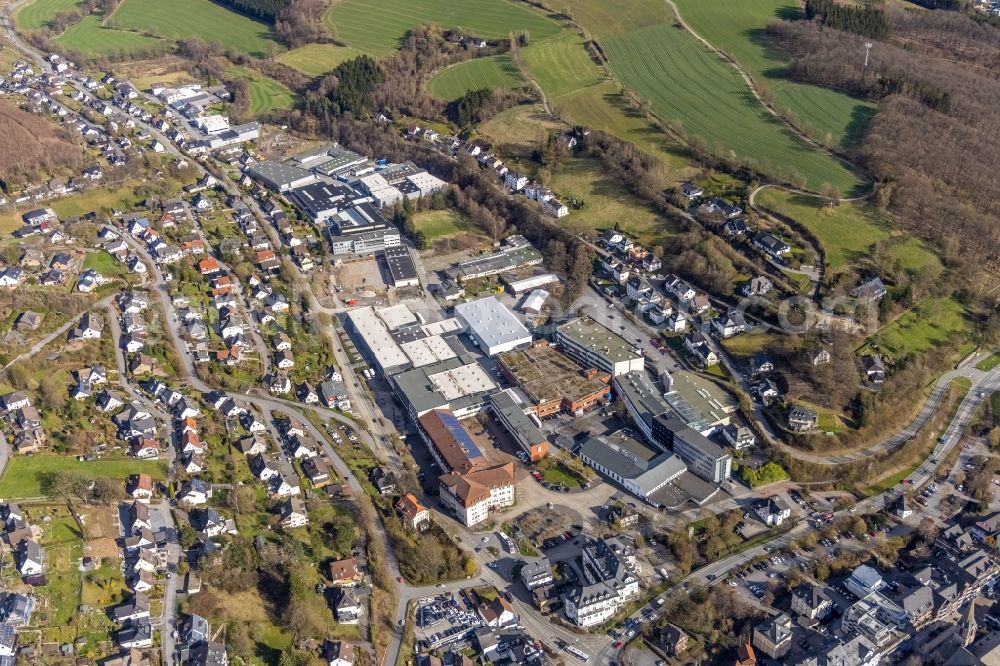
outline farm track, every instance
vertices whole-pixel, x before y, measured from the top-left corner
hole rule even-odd
[[[854,163],[818,142],[790,122],[773,108],[761,95],[753,79],[738,62],[695,31],[685,20],[674,0],[663,0],[671,9],[679,25],[707,48],[735,69],[739,74],[756,100],[768,113],[791,131],[804,142],[814,148],[832,157],[863,177],[870,184],[868,192],[863,196],[850,199],[839,199],[843,201],[854,201],[871,195],[874,190],[874,181],[871,176]],[[809,191],[801,191],[802,194],[816,194]],[[784,188],[793,191],[798,191],[790,188]]]

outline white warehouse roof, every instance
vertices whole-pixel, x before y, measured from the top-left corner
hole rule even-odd
[[[467,327],[468,331],[485,347],[484,351],[488,353],[494,348],[521,343],[530,343],[532,336],[518,318],[493,296],[455,305],[455,316]]]

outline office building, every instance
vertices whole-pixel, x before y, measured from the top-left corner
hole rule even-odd
[[[588,316],[565,323],[557,328],[555,339],[561,345],[564,352],[585,367],[595,367],[610,373],[615,376],[643,369],[645,361],[636,346]]]

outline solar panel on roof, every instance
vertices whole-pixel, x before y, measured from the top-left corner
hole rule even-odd
[[[483,453],[473,441],[466,430],[452,413],[444,412],[439,412],[438,417],[442,424],[450,433],[466,453],[467,457],[471,460],[477,458],[483,457]]]

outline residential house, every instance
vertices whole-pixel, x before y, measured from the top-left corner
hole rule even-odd
[[[22,577],[29,577],[41,574],[44,570],[44,557],[42,547],[35,541],[31,539],[24,539],[17,547],[15,554],[15,562],[17,570]]]
[[[789,245],[772,234],[767,232],[761,232],[753,237],[753,245],[761,250],[775,259],[779,260],[789,253],[792,249]]]
[[[199,506],[207,503],[209,492],[208,487],[204,482],[199,479],[191,479],[183,484],[177,495],[178,500],[182,503],[193,506]]]
[[[327,640],[323,647],[323,658],[326,662],[328,666],[353,666],[355,662],[353,646],[345,641],[333,641]]]
[[[862,357],[861,363],[865,378],[869,383],[878,385],[884,383],[886,378],[886,370],[881,354],[870,354]]]
[[[718,363],[718,356],[711,348],[707,339],[700,331],[693,331],[684,338],[684,348],[704,367],[709,367]]]
[[[803,432],[816,428],[818,421],[818,416],[816,412],[807,408],[797,405],[792,405],[789,409],[787,415],[787,421],[790,429],[797,432]]]
[[[887,288],[881,279],[877,277],[873,277],[863,282],[849,292],[852,297],[867,303],[881,300],[887,293]]]
[[[741,311],[735,310],[730,310],[725,315],[721,315],[712,320],[712,325],[718,335],[724,338],[728,338],[746,332],[749,327]]]
[[[363,579],[355,558],[350,558],[342,560],[337,560],[330,563],[328,567],[328,574],[332,584],[339,587],[348,587],[356,585]]]
[[[281,505],[280,524],[283,529],[293,529],[307,525],[309,521],[304,502],[298,497],[290,497]]]
[[[370,477],[371,482],[382,495],[392,494],[395,490],[395,479],[393,473],[387,468],[380,466],[371,470]]]
[[[668,624],[663,630],[660,635],[660,645],[669,657],[678,657],[687,649],[688,643],[688,637],[686,633],[674,624]]]
[[[358,624],[363,608],[357,597],[350,589],[341,587],[335,590],[333,597],[334,614],[336,619],[339,624]]]
[[[782,613],[757,625],[753,632],[753,646],[771,658],[780,660],[789,652],[792,642],[792,619],[786,614]]]
[[[138,473],[130,476],[127,482],[126,489],[127,494],[135,500],[143,502],[147,502],[153,497],[153,481],[150,475],[143,473]]]
[[[757,516],[768,526],[780,526],[791,514],[791,510],[787,503],[782,499],[778,497],[771,497],[756,501],[752,507]]]
[[[756,276],[742,284],[740,288],[740,293],[745,297],[762,296],[770,292],[774,285],[770,279],[765,276]]]
[[[406,494],[397,501],[395,507],[405,525],[409,528],[415,531],[421,531],[429,526],[430,522],[430,515],[429,510],[420,503],[414,495],[410,494]]]

